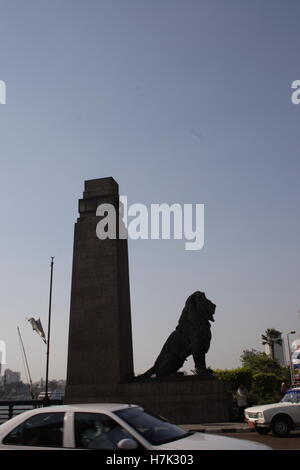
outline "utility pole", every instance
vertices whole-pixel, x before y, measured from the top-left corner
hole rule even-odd
[[[51,270],[50,277],[50,283],[49,304],[48,326],[48,328],[47,347],[46,360],[46,371],[45,392],[45,401],[48,402],[49,400],[48,390],[49,374],[49,361],[50,341],[50,337],[51,319],[52,299],[52,291],[53,277],[53,273],[54,257],[51,257],[51,262],[50,266]]]

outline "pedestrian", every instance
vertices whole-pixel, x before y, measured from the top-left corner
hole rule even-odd
[[[281,385],[281,394],[283,398],[284,396],[288,390],[288,388],[285,382],[282,382]]]
[[[244,412],[247,407],[248,403],[248,393],[246,388],[242,383],[238,388],[236,393],[237,397],[237,403],[239,414],[239,421],[242,421],[242,423],[245,419]]]

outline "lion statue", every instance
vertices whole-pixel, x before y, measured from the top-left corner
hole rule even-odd
[[[176,329],[170,334],[153,366],[137,378],[149,378],[154,374],[158,377],[176,373],[183,365],[186,359],[191,355],[193,356],[196,371],[198,375],[207,375],[213,372],[206,368],[205,356],[209,349],[211,338],[211,327],[210,322],[215,320],[213,316],[215,312],[216,305],[206,298],[205,293],[197,291],[191,295],[187,299]]]

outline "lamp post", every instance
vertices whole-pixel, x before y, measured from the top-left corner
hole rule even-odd
[[[292,366],[291,357],[291,352],[290,348],[289,335],[294,334],[297,332],[295,331],[291,331],[291,332],[287,334],[287,342],[288,346],[289,360],[290,371],[292,386],[294,382],[294,375]]]
[[[47,348],[46,359],[46,365],[45,396],[45,402],[49,402],[48,388],[49,376],[49,361],[50,341],[50,337],[51,317],[52,297],[52,291],[53,273],[54,257],[51,257],[51,261],[50,268],[51,266],[50,283],[49,304],[48,328]]]

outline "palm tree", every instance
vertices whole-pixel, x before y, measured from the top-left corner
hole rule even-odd
[[[270,348],[271,354],[272,359],[274,360],[274,345],[276,344],[281,345],[282,343],[281,334],[282,333],[273,328],[271,328],[266,330],[265,334],[261,335],[263,345],[267,344]]]

